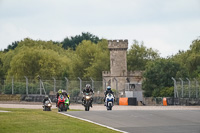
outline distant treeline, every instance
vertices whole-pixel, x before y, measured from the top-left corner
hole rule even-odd
[[[91,77],[96,80],[102,80],[102,71],[109,71],[110,67],[109,51],[107,47],[108,43],[106,39],[101,39],[98,37],[87,32],[73,37],[67,37],[61,42],[50,41],[34,40],[27,38],[20,41],[16,41],[9,45],[7,49],[0,51],[0,79],[7,79],[14,76],[16,80],[17,79],[21,79],[27,76],[36,79],[39,74],[42,79],[48,79],[54,77],[61,79],[64,79],[64,77],[68,77],[70,79],[77,79],[77,77],[81,77],[83,79],[88,79]],[[159,55],[159,51],[144,46],[143,42],[139,43],[138,41],[134,40],[131,47],[127,53],[127,62],[128,70],[131,71],[139,70],[143,71],[143,88],[145,91],[145,96],[173,96],[173,82],[170,77],[178,78],[181,77],[196,78],[200,78],[200,39],[198,38],[191,43],[189,50],[185,51],[180,51],[175,55],[168,56],[167,58],[161,58]]]

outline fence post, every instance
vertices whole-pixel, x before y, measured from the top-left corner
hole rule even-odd
[[[177,98],[178,97],[177,90],[176,81],[172,76],[172,80],[174,81],[174,98]]]
[[[188,80],[188,85],[189,95],[189,99],[190,97],[190,81],[187,77],[186,79]]]
[[[53,77],[52,77],[54,81],[54,94],[56,91],[56,79]]]
[[[68,85],[69,81],[67,77],[65,77],[66,83],[66,90],[68,93]]]
[[[195,83],[196,94],[196,98],[198,98],[198,94],[197,90],[198,86],[198,82],[194,77]]]
[[[114,77],[115,82],[116,80],[116,84],[117,96],[116,96],[118,99],[118,80]]]
[[[12,77],[12,94],[14,94],[14,77]],[[4,92],[5,92],[5,91],[4,90]]]
[[[28,95],[28,78],[25,76],[24,76],[26,80],[26,95]]]
[[[42,81],[41,79],[41,84],[43,88],[45,94],[46,96],[46,93],[43,82]]]
[[[94,81],[90,76],[90,78],[92,82],[92,88],[94,91]]]
[[[82,85],[82,81],[78,76],[78,78],[80,81],[80,95],[81,93]]]
[[[106,80],[107,79],[103,78],[104,84],[104,90],[106,90]]]
[[[181,87],[182,99],[183,97],[183,80],[180,78],[179,78],[181,82]]]
[[[40,95],[42,95],[42,90],[41,79],[39,79],[40,81]]]

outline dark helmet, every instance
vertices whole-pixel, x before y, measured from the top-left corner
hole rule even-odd
[[[111,87],[109,86],[107,86],[107,90],[111,90]]]
[[[91,88],[90,84],[86,84],[86,89],[90,89]]]

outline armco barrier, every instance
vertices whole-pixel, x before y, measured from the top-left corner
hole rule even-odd
[[[21,95],[19,94],[13,94],[15,95],[7,94],[0,94],[0,101],[20,101],[21,99]]]

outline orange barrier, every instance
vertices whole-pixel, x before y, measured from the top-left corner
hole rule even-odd
[[[119,98],[119,105],[128,105],[128,98],[126,97],[124,98]]]
[[[167,98],[163,98],[163,106],[167,106]]]

